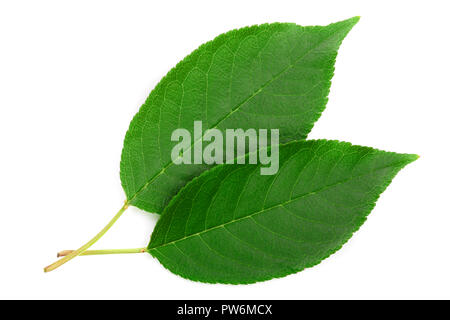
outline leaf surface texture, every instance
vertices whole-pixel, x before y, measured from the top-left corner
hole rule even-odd
[[[149,253],[155,257],[169,270],[188,279],[212,283],[251,283],[291,274],[315,265],[340,248],[364,222],[378,198],[401,168],[417,159],[416,155],[391,153],[335,141],[317,140],[288,143],[280,147],[280,170],[274,176],[262,176],[259,171],[260,165],[220,165],[206,172],[186,185],[165,209],[153,232],[148,248]]]
[[[177,191],[189,181],[210,167],[204,164],[174,165],[171,159],[171,151],[176,142],[171,142],[171,133],[178,128],[184,128],[192,132],[194,120],[203,121],[203,130],[217,128],[221,130],[241,128],[245,130],[249,128],[279,129],[281,143],[304,139],[324,109],[326,104],[338,48],[346,35],[358,20],[357,17],[325,26],[304,27],[287,23],[266,24],[230,31],[203,45],[189,55],[167,74],[154,89],[133,119],[127,132],[122,153],[120,173],[122,184],[130,204],[150,212],[160,213]]]

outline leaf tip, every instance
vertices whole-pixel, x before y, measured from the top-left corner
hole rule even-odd
[[[412,154],[410,155],[411,161],[412,162],[418,160],[420,157],[420,155],[416,154]]]
[[[340,30],[339,34],[340,34],[341,39],[340,40],[341,42],[350,31],[356,25],[360,19],[360,16],[354,16],[354,17],[344,20],[338,22],[332,23],[327,27],[330,27],[336,30]]]
[[[419,155],[415,154],[404,154],[404,157],[405,165],[409,164],[419,159],[420,157]]]
[[[343,22],[349,25],[350,25],[351,28],[359,22],[360,18],[360,16],[355,16],[346,20],[342,21]]]

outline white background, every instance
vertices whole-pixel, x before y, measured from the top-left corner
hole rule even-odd
[[[450,298],[449,125],[450,29],[448,1],[191,1],[0,1],[0,298],[67,298],[208,299],[417,298]],[[401,172],[382,196],[366,223],[341,250],[314,268],[283,278],[247,286],[211,285],[192,282],[173,275],[147,254],[87,257],[79,257],[53,272],[44,275],[43,267],[54,261],[57,250],[76,248],[98,232],[122,205],[125,198],[119,180],[119,162],[124,135],[131,119],[159,79],[181,59],[201,44],[230,29],[267,22],[293,22],[304,25],[323,25],[360,14],[361,20],[344,41],[339,53],[328,106],[309,137],[337,139],[391,151],[420,154],[421,158]],[[131,208],[94,248],[144,247],[147,243],[158,216]]]

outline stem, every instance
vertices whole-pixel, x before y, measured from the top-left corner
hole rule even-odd
[[[130,249],[116,249],[96,250],[87,250],[80,254],[78,256],[95,255],[116,254],[121,254],[140,253],[144,253],[146,252],[146,248],[134,248]],[[74,251],[75,250],[64,250],[57,253],[57,257],[62,257],[66,256]]]
[[[107,225],[95,236],[89,241],[81,247],[65,256],[63,258],[44,268],[44,272],[49,272],[57,268],[67,262],[86,251],[90,247],[100,239],[112,226],[119,218],[128,207],[130,202],[126,201],[122,208],[121,208]]]

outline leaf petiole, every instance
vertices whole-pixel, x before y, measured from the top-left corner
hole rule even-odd
[[[130,249],[116,249],[96,250],[87,250],[80,254],[78,256],[95,255],[116,254],[124,254],[139,253],[143,253],[147,252],[146,248],[134,248]],[[62,257],[66,256],[74,251],[75,250],[64,250],[57,253],[57,257]]]
[[[49,272],[57,268],[67,262],[86,251],[90,247],[95,243],[110,229],[128,207],[130,202],[126,201],[122,207],[105,227],[95,236],[89,241],[77,250],[73,251],[65,256],[63,258],[44,268],[44,272]]]

